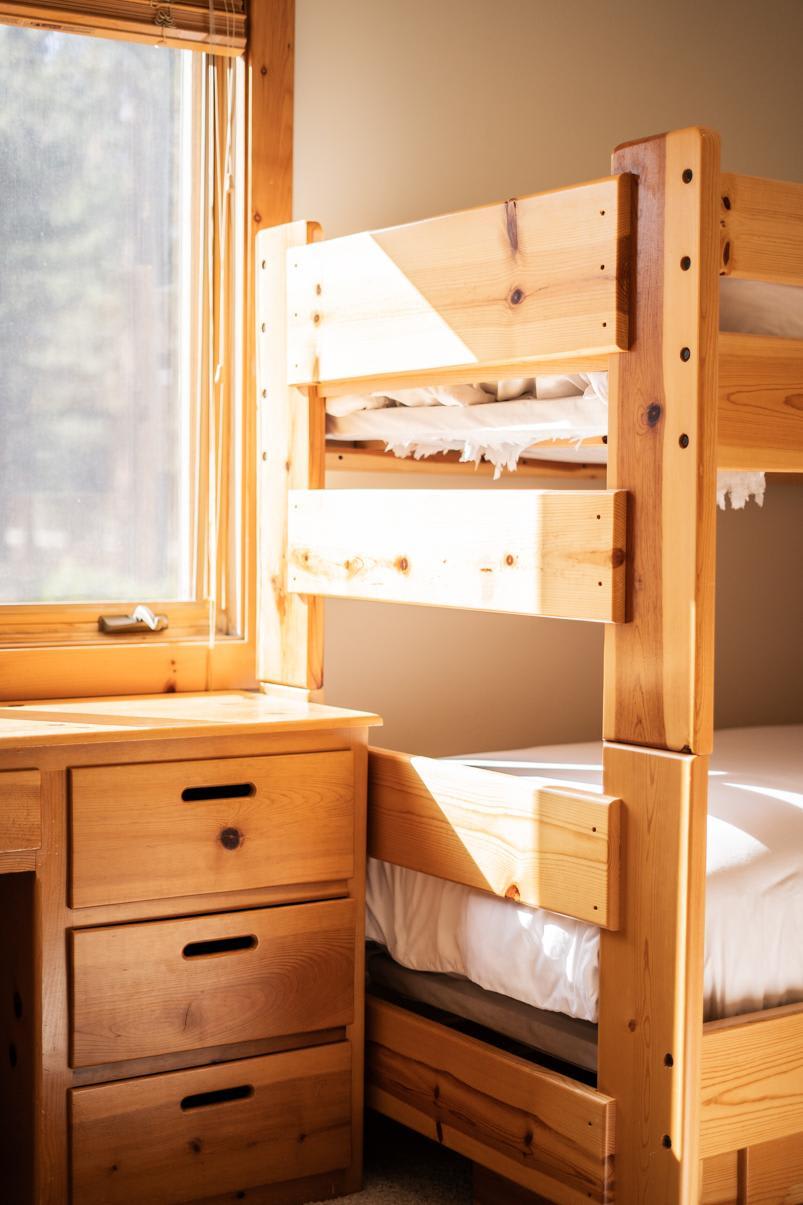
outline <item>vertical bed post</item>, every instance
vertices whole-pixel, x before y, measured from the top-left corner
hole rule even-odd
[[[699,1198],[699,1080],[702,1031],[707,767],[712,744],[718,286],[719,140],[712,132],[692,128],[616,149],[613,172],[631,172],[636,179],[634,279],[631,351],[611,358],[608,486],[630,491],[628,624],[609,626],[605,635],[604,790],[623,799],[623,908],[621,929],[601,935],[599,1089],[616,1098],[616,1199],[630,1203],[695,1205]]]
[[[257,676],[267,693],[285,688],[319,698],[323,683],[323,599],[290,594],[287,590],[287,519],[289,490],[322,488],[324,481],[325,436],[323,407],[314,388],[306,390],[288,385],[286,283],[288,250],[315,240],[321,233],[316,223],[299,221],[262,232],[257,239],[256,263],[257,283],[257,383],[260,450],[258,504],[259,523]]]

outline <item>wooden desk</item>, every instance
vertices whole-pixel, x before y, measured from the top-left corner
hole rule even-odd
[[[9,1205],[123,1205],[235,1200],[286,1205],[352,1192],[360,1183],[363,1079],[363,922],[367,727],[379,722],[373,715],[240,692],[0,706],[0,1198]]]

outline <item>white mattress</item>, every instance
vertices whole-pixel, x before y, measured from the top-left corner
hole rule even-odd
[[[529,454],[539,459],[605,464],[605,445],[583,445],[581,441],[607,434],[607,373],[541,377],[496,385],[446,387],[403,391],[390,395],[331,399],[327,404],[327,438],[334,440],[383,442],[397,456],[422,458],[438,452],[459,451],[464,461],[490,460],[500,473],[503,467],[511,470],[535,443],[540,446]],[[803,288],[721,278],[720,327],[725,331],[803,339]],[[720,480],[720,505],[729,492],[734,505],[743,505],[746,497],[763,495],[763,481],[758,474],[738,474]],[[551,447],[547,441],[573,438],[577,446]]]
[[[718,731],[709,784],[705,964],[705,1013],[707,1020],[803,1000],[803,725]],[[529,908],[452,883],[372,860],[368,869],[367,937],[386,946],[394,959],[410,969],[458,974],[485,988],[535,1006],[591,1021],[597,1021],[599,930],[591,925],[543,910]],[[572,783],[601,792],[601,747],[597,742],[484,754],[462,760],[532,777],[544,783]]]

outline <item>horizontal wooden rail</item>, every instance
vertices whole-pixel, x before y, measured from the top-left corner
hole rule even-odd
[[[356,445],[331,440],[326,446],[326,471],[412,473],[420,475],[454,475],[478,478],[493,476],[495,469],[490,462],[482,461],[478,464],[461,460],[458,452],[435,453],[425,458],[399,457],[385,451],[383,445],[362,444]],[[517,479],[526,478],[544,479],[551,477],[561,478],[606,480],[606,464],[572,461],[539,460],[534,456],[519,460],[516,470]]]
[[[615,1102],[595,1090],[384,1001],[369,996],[366,1017],[367,1104],[552,1202],[573,1205],[609,1201],[612,1188]]]
[[[781,472],[803,472],[803,341],[738,334],[722,333],[719,338],[719,386],[717,463],[719,468]]]
[[[288,589],[296,593],[610,622],[624,621],[626,492],[622,491],[572,490],[333,490],[291,491],[288,516]]]
[[[701,1090],[701,1158],[803,1132],[803,1005],[793,1005],[710,1023],[704,1026],[702,1053]]]
[[[446,760],[417,757],[376,749],[369,754],[369,851],[372,857],[533,906],[537,906],[616,929],[619,918],[619,800],[582,791],[538,787],[525,778]]]
[[[375,232],[361,233],[290,250],[287,263],[288,381],[301,385],[493,365],[499,375],[522,375],[521,366],[539,358],[595,356],[627,348],[630,235],[630,176],[622,175],[587,184]]]
[[[778,181],[723,172],[721,179],[721,274],[803,287],[803,184]]]

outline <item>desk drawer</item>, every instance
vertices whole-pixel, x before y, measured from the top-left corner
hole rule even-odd
[[[73,931],[71,935],[72,963],[71,1064],[80,1067],[344,1026],[353,1020],[355,933],[355,903],[350,899]]]
[[[168,1074],[71,1090],[73,1201],[82,1205],[164,1205],[210,1198],[231,1192],[246,1196],[246,1189],[329,1172],[349,1166],[351,1158],[351,1069],[349,1044],[342,1043]]]
[[[70,771],[72,844],[71,906],[79,907],[348,878],[353,873],[353,758],[350,750],[249,758],[78,768]]]
[[[38,849],[41,843],[40,775],[37,770],[0,772],[0,852],[11,852]]]

